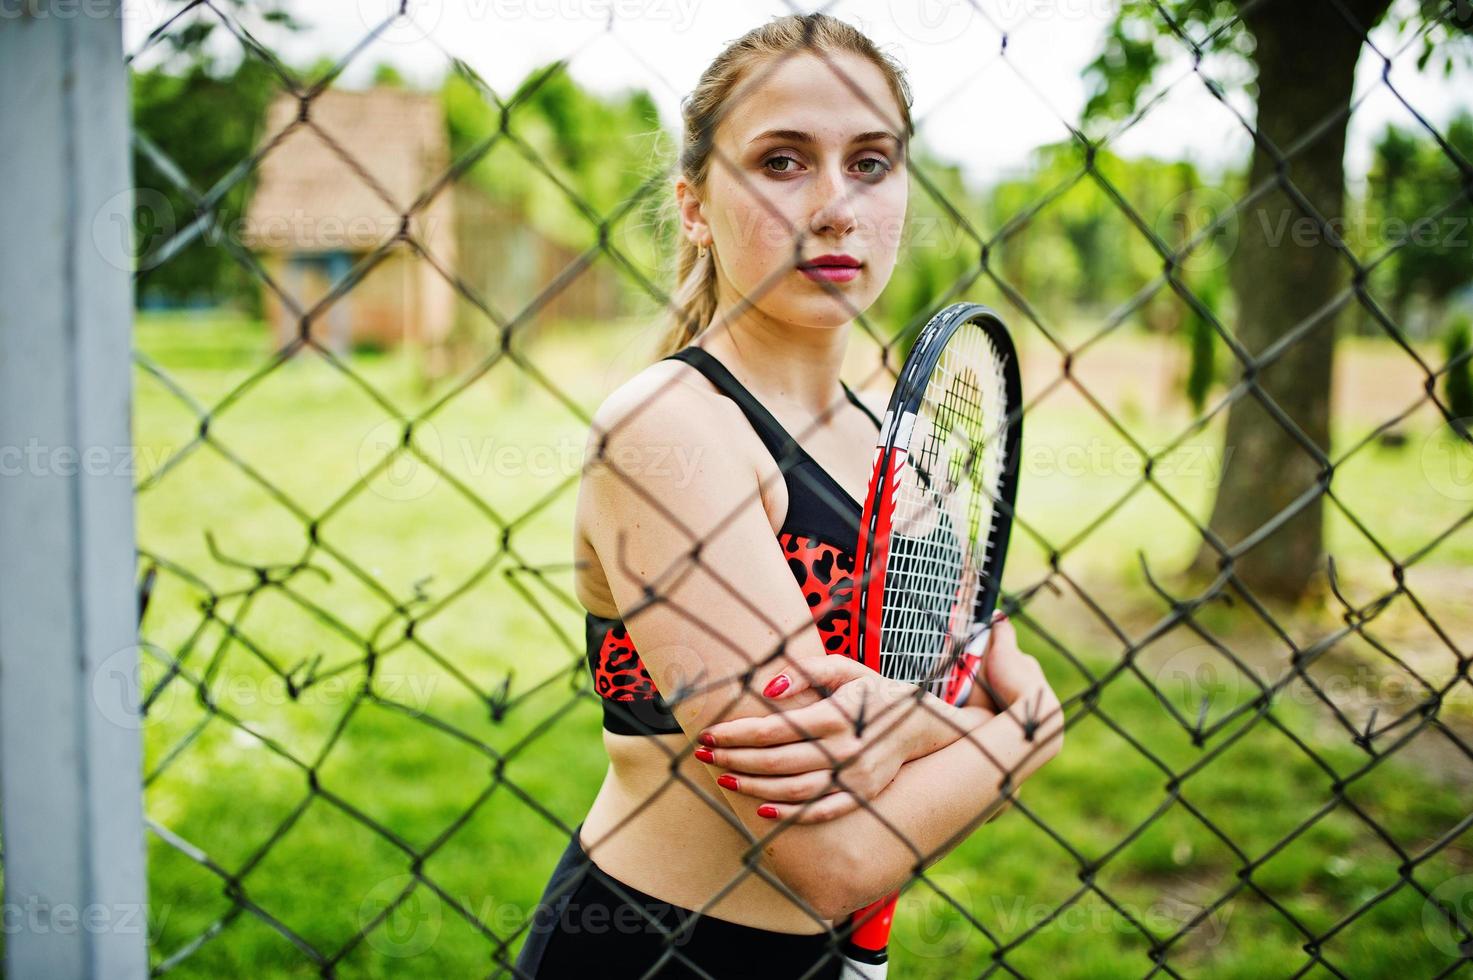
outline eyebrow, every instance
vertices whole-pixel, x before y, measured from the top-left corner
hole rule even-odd
[[[752,138],[748,143],[755,143],[764,139],[773,138],[788,140],[793,142],[813,144],[817,142],[816,136],[808,132],[790,129],[769,129]],[[851,143],[859,143],[883,140],[889,140],[898,146],[902,145],[902,141],[890,131],[878,130],[858,134],[851,139]]]

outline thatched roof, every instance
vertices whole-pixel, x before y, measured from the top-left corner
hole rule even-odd
[[[436,94],[384,88],[365,90],[326,90],[311,100],[307,123],[297,121],[301,102],[285,92],[268,107],[262,141],[276,141],[259,164],[258,185],[247,209],[243,239],[253,248],[298,251],[367,250],[398,232],[399,216],[449,167],[449,154],[441,105]],[[448,187],[436,195],[435,206],[450,193]]]

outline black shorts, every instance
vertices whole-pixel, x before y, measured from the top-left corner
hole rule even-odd
[[[762,978],[766,980],[838,980],[843,969],[838,937],[829,931],[810,935],[781,933],[721,920],[657,899],[612,878],[590,860],[575,831],[551,876],[512,974],[519,978],[557,978],[597,977],[601,980],[648,977],[669,980],[676,978]]]

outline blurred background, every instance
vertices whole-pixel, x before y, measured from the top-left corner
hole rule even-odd
[[[1026,407],[1016,530],[1003,587],[1026,649],[1041,660],[1070,717],[1067,751],[1026,785],[1017,804],[930,871],[903,899],[892,949],[897,976],[1435,976],[1466,961],[1473,861],[1469,838],[1473,516],[1473,244],[1473,48],[1467,4],[1408,0],[982,0],[950,3],[855,0],[824,8],[862,28],[906,67],[915,96],[910,205],[895,274],[878,303],[856,320],[844,377],[883,396],[920,325],[951,301],[997,308],[1020,346]],[[150,946],[155,972],[172,975],[498,975],[512,960],[552,865],[607,767],[572,588],[572,516],[589,417],[608,393],[651,361],[662,329],[676,232],[670,187],[681,97],[725,42],[792,7],[764,2],[153,2],[125,11],[134,190],[133,226],[100,226],[97,246],[124,255],[135,284],[134,374]]]

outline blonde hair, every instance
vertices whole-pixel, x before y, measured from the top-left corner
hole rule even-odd
[[[704,197],[714,135],[724,105],[741,80],[766,58],[796,51],[850,52],[871,60],[881,71],[899,105],[907,142],[914,132],[910,112],[912,96],[902,67],[857,28],[825,13],[781,16],[744,34],[721,52],[704,71],[693,91],[681,101],[684,128],[677,165],[698,196]],[[683,235],[677,234],[669,325],[657,349],[657,359],[681,349],[713,321],[717,302],[715,258],[710,249],[701,257],[695,244]]]

